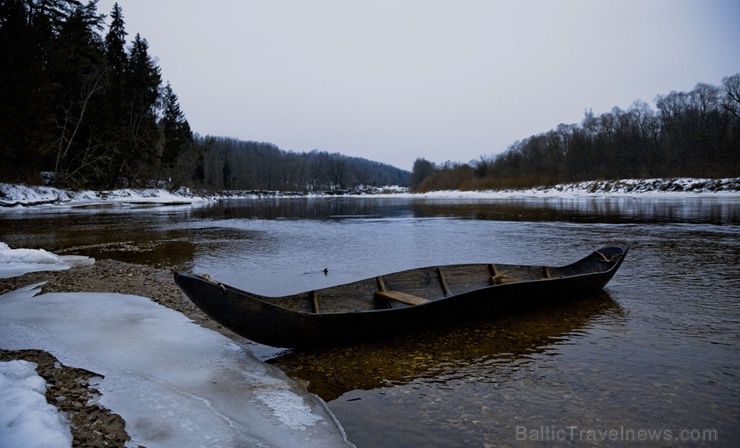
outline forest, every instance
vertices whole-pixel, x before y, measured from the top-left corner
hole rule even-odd
[[[316,150],[306,153],[284,151],[269,143],[245,142],[223,137],[201,137],[193,133],[170,83],[166,83],[145,38],[138,33],[129,42],[122,8],[117,2],[110,12],[110,23],[106,30],[105,16],[97,11],[97,0],[84,4],[75,0],[1,0],[0,5],[0,134],[0,182],[35,184],[45,183],[64,188],[110,188],[134,186],[156,186],[174,189],[184,186],[208,189],[265,189],[302,191],[349,188],[365,185],[407,185],[409,172],[385,164]]]
[[[122,8],[116,3],[108,16],[98,13],[95,0],[84,4],[76,0],[1,0],[0,5],[0,173],[0,182],[53,185],[62,188],[108,188],[158,186],[174,190],[182,186],[203,189],[311,191],[353,189],[359,186],[409,185],[413,190],[520,188],[585,180],[666,177],[735,177],[740,175],[740,73],[724,78],[720,87],[701,83],[689,92],[673,92],[655,97],[656,110],[639,100],[626,110],[617,108],[597,116],[589,109],[580,124],[561,124],[554,129],[513,143],[503,152],[481,156],[478,161],[435,164],[421,157],[416,160],[411,173],[383,163],[316,150],[301,153],[283,150],[270,143],[239,140],[231,137],[201,136],[192,131],[172,85],[166,82],[146,39],[137,33],[129,40]]]
[[[410,180],[412,190],[421,191],[459,189],[468,190],[522,188],[601,179],[696,177],[716,178],[740,176],[740,73],[723,79],[720,87],[699,82],[690,92],[673,92],[655,97],[656,111],[643,101],[636,101],[626,110],[615,107],[609,112],[597,116],[589,109],[580,124],[562,124],[551,130],[513,143],[506,151],[468,163],[449,162],[439,165],[422,158],[415,160]]]
[[[195,137],[196,145],[203,149],[194,164],[196,175],[193,179],[193,184],[217,190],[251,190],[308,191],[324,191],[354,189],[362,186],[379,187],[395,185],[404,186],[408,184],[409,172],[389,165],[364,159],[316,150],[300,153],[282,150],[270,143],[261,143],[222,137]]]

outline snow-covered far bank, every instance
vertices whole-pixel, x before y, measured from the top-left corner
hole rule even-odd
[[[64,270],[74,266],[90,265],[96,261],[92,258],[72,255],[62,256],[54,254],[42,249],[11,249],[5,242],[0,241],[0,279],[18,276],[31,272],[60,270]]]
[[[550,187],[537,187],[525,191],[535,194],[539,193],[546,194],[625,194],[629,195],[642,194],[668,194],[675,193],[706,194],[719,193],[740,194],[740,178],[707,179],[699,178],[674,178],[672,179],[627,179],[612,181],[594,181],[566,184],[561,184]]]
[[[157,304],[144,297],[111,293],[49,293],[39,295],[41,283],[0,295],[0,348],[10,350],[37,349],[49,352],[63,364],[91,371],[103,376],[93,385],[100,395],[97,402],[123,418],[133,446],[162,447],[248,446],[263,447],[351,447],[340,425],[320,398],[307,393],[276,368],[263,363],[225,336],[196,324],[180,313]],[[23,399],[13,421],[0,427],[0,440],[30,440],[62,433],[45,399]],[[20,383],[31,381],[36,392],[43,388],[27,369],[12,374],[19,365],[2,367],[4,381],[0,382],[0,398],[29,388]]]
[[[740,178],[709,179],[693,178],[676,178],[672,179],[626,179],[614,181],[593,181],[537,187],[526,189],[489,190],[485,191],[436,191],[417,194],[421,197],[436,198],[481,198],[534,197],[548,198],[595,197],[695,197],[699,195],[740,197]]]
[[[208,201],[207,197],[195,195],[188,189],[183,188],[173,192],[162,189],[127,189],[94,191],[90,190],[76,191],[44,186],[34,186],[0,183],[0,209],[5,208],[50,205],[57,205],[78,206],[96,204],[186,204]]]
[[[650,196],[657,195],[661,197],[684,195],[731,195],[740,196],[740,177],[717,179],[689,178],[655,179],[627,179],[612,181],[591,181],[515,190],[454,191],[436,191],[424,193],[410,193],[407,188],[395,186],[383,187],[363,187],[351,190],[337,190],[321,192],[293,192],[232,190],[213,192],[202,191],[198,192],[185,188],[172,192],[162,189],[127,189],[100,191],[73,191],[41,186],[31,186],[0,183],[0,211],[23,207],[53,206],[128,205],[169,205],[202,203],[227,199],[256,199],[268,197],[280,198],[301,197],[415,197],[438,198],[500,198],[521,196],[536,197],[613,196]]]

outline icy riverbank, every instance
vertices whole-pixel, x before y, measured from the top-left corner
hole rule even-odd
[[[0,350],[38,349],[50,353],[64,365],[95,372],[99,377],[94,387],[100,393],[99,404],[123,418],[133,446],[161,447],[250,446],[263,447],[324,446],[350,446],[340,425],[319,398],[307,393],[279,370],[256,359],[249,351],[222,334],[199,325],[182,313],[140,295],[104,292],[65,292],[41,293],[41,282],[0,295]],[[0,407],[9,412],[0,421],[0,446],[17,446],[14,441],[23,440],[23,446],[44,446],[45,440],[55,440],[69,447],[68,429],[59,426],[66,419],[42,397],[46,387],[28,363],[0,362]],[[12,248],[0,241],[0,279],[9,279],[27,272],[55,271],[72,267],[91,271],[95,260],[85,257],[60,256],[44,250]],[[148,294],[141,284],[154,281],[150,274],[145,278],[126,277],[139,284],[138,294]],[[99,280],[111,285],[118,280],[104,275]],[[93,285],[96,276],[85,281]]]
[[[94,386],[100,393],[99,403],[124,418],[132,446],[162,447],[249,446],[265,447],[294,446],[353,446],[346,439],[342,429],[320,399],[306,393],[277,369],[259,361],[225,336],[197,325],[180,313],[159,305],[144,297],[110,293],[40,293],[38,284],[0,295],[0,348],[8,350],[37,349],[49,352],[65,365],[78,367],[100,374]],[[24,440],[30,443],[59,432],[59,419],[54,409],[43,400],[27,398],[16,417],[0,427],[0,440]],[[19,393],[24,382],[40,380],[27,372],[9,375],[18,364],[3,364],[2,396]],[[34,384],[36,394],[44,389],[40,384]]]
[[[553,197],[564,197],[594,195],[658,195],[665,196],[682,194],[693,195],[704,194],[727,195],[740,195],[740,178],[707,179],[695,178],[675,178],[671,179],[627,179],[612,181],[592,181],[518,190],[462,191],[438,191],[415,194],[402,187],[363,188],[349,191],[318,192],[308,193],[264,191],[241,191],[197,192],[183,188],[173,192],[161,189],[126,189],[102,191],[73,191],[41,186],[30,186],[0,183],[0,210],[21,207],[49,205],[60,206],[83,206],[97,204],[119,205],[190,204],[226,199],[276,197],[320,197],[343,196],[384,197],[426,197],[455,198],[459,197],[480,198],[492,198],[518,196]]]

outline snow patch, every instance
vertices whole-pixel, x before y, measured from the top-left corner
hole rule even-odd
[[[6,362],[0,362],[0,427],[0,447],[55,448],[71,448],[73,440],[67,419],[53,406],[45,401],[46,383],[44,379],[35,372],[37,364],[22,360],[17,360]]]
[[[318,415],[311,413],[309,408],[299,396],[286,390],[272,390],[270,391],[263,391],[256,394],[257,398],[267,405],[271,409],[273,414],[284,424],[294,429],[304,430],[318,423],[322,419]]]
[[[61,270],[65,270],[75,266],[88,265],[93,264],[95,260],[90,257],[69,255],[70,256],[62,256],[51,253],[43,249],[11,249],[5,242],[0,242],[0,278],[8,278],[22,275],[29,272]]]

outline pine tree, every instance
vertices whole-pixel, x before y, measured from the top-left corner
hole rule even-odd
[[[105,36],[106,72],[106,105],[104,113],[106,122],[104,143],[109,165],[107,169],[109,178],[108,183],[115,178],[112,174],[122,158],[120,154],[124,149],[128,133],[128,111],[125,98],[125,76],[128,63],[128,56],[125,49],[127,32],[126,31],[122,9],[117,2],[110,12],[111,21],[109,29]]]
[[[228,160],[225,155],[222,170],[223,189],[231,189],[232,179],[231,175],[232,173],[231,167]]]
[[[121,177],[125,177],[128,183],[136,183],[140,181],[145,169],[152,167],[156,156],[156,151],[159,134],[157,127],[156,109],[161,81],[160,69],[153,61],[148,53],[148,42],[137,33],[128,55],[124,76],[124,98],[126,110],[126,132],[121,138],[118,149],[112,156],[110,160],[108,179],[109,186],[114,186],[119,183]]]
[[[191,145],[193,139],[191,129],[183,113],[180,108],[177,95],[173,91],[169,82],[168,82],[163,90],[162,97],[162,105],[163,115],[160,121],[160,125],[163,135],[163,147],[161,159],[162,164],[171,171],[175,166],[179,156],[187,147]]]
[[[125,42],[126,35],[124,19],[122,9],[116,2],[110,14],[111,22],[108,32],[105,37],[106,57],[111,75],[112,79],[120,79],[122,84],[124,72],[127,65],[127,57],[125,49]]]
[[[205,181],[206,176],[205,175],[205,159],[204,155],[202,151],[200,151],[196,158],[195,166],[192,173],[191,180],[195,182],[198,185],[202,185]]]

